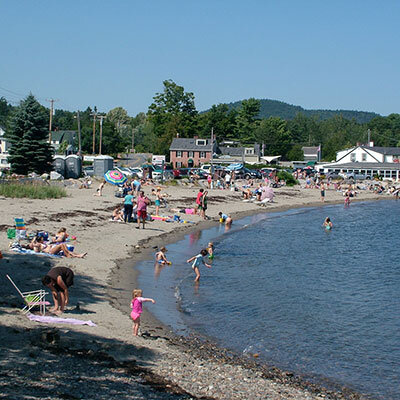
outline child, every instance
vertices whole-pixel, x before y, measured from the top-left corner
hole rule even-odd
[[[213,242],[209,242],[208,245],[207,250],[209,255],[208,256],[209,259],[212,260],[214,259],[214,247]]]
[[[332,229],[333,225],[329,217],[327,217],[324,222],[323,225],[323,227],[327,230],[328,230]]]
[[[232,223],[232,218],[229,216],[221,212],[219,212],[220,222],[221,223],[225,223],[227,225],[231,225]]]
[[[131,313],[131,317],[133,320],[133,334],[134,336],[138,336],[138,332],[140,324],[140,316],[143,310],[142,309],[142,303],[150,301],[154,304],[156,300],[149,298],[143,298],[142,295],[142,290],[140,289],[135,289],[132,293],[132,299],[131,306],[132,310]]]
[[[211,268],[211,265],[205,263],[203,257],[205,257],[208,253],[209,252],[205,249],[202,249],[200,253],[200,254],[197,255],[187,260],[187,263],[189,263],[193,261],[192,268],[194,271],[196,275],[195,282],[198,282],[200,279],[200,274],[199,270],[200,262],[202,262],[206,267]]]
[[[161,247],[159,252],[157,252],[155,256],[156,256],[156,261],[160,264],[165,265],[165,264],[169,265],[173,264],[171,262],[167,260],[165,253],[167,252],[167,249],[165,247]]]

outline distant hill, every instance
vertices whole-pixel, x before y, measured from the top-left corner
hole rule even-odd
[[[350,120],[354,118],[359,123],[365,123],[376,117],[380,116],[379,114],[371,112],[344,110],[307,110],[299,106],[292,105],[281,101],[266,99],[259,99],[261,104],[259,118],[279,117],[286,120],[290,120],[294,118],[296,114],[301,113],[307,117],[311,117],[315,116],[322,120],[328,119],[337,115],[341,115],[345,118]],[[241,105],[241,101],[231,103],[227,104],[230,109],[238,109]]]

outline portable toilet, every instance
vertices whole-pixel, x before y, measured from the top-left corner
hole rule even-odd
[[[65,158],[66,171],[66,178],[72,178],[76,179],[80,177],[82,172],[82,162],[81,158],[77,155],[70,155]]]
[[[55,155],[54,158],[53,164],[54,168],[54,172],[55,171],[64,177],[65,177],[66,173],[66,157],[61,155]]]
[[[98,155],[100,156],[96,156],[93,162],[94,170],[94,176],[99,177],[104,177],[104,174],[108,171],[112,169],[113,169],[113,162],[114,162],[112,157],[105,155]]]

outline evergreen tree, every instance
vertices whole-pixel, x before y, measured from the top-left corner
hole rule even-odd
[[[25,175],[31,172],[35,172],[41,174],[52,170],[53,152],[48,140],[48,128],[47,115],[31,93],[20,105],[12,117],[10,123],[10,128],[7,134],[7,138],[11,143],[8,160],[11,164],[11,170],[16,173]]]

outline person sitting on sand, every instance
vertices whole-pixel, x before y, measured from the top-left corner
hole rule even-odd
[[[44,243],[42,236],[36,236],[35,241],[33,245],[33,250],[38,253],[45,253],[53,255],[57,255],[62,251],[65,257],[70,258],[84,258],[87,253],[76,254],[69,250],[66,244],[64,243],[52,244],[48,244]]]
[[[166,254],[167,250],[164,246],[160,248],[160,251],[159,251],[155,254],[156,260],[159,264],[166,265],[171,265],[171,262],[168,261],[166,257]]]
[[[53,267],[42,279],[42,284],[47,287],[51,290],[54,302],[54,307],[50,311],[60,315],[64,311],[65,307],[69,302],[69,292],[68,288],[73,285],[74,275],[73,271],[69,268],[65,267]]]
[[[124,214],[122,210],[122,206],[118,206],[113,210],[112,219],[114,221],[124,221],[124,217],[123,216]]]
[[[66,242],[69,235],[68,235],[65,227],[61,227],[63,228],[60,228],[56,235],[52,238],[52,242],[55,243],[59,243]]]
[[[327,230],[328,230],[332,229],[333,225],[329,217],[326,217],[325,222],[324,220],[323,227]]]
[[[250,200],[252,196],[252,192],[250,188],[248,188],[242,191],[243,197],[243,199],[248,200]]]

